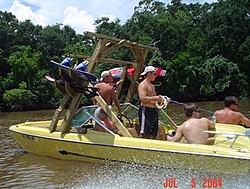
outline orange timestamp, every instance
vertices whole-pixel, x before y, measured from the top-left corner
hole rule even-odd
[[[199,179],[199,180],[195,178],[191,178],[190,181],[190,188],[196,188],[198,183],[199,188],[211,188],[211,189],[218,188],[222,188],[223,184],[222,182],[222,178],[205,178]],[[166,178],[166,179],[163,185],[164,188],[179,188],[178,186],[177,179],[175,178]],[[200,186],[201,184],[201,187]]]

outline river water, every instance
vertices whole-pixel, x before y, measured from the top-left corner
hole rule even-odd
[[[232,174],[210,173],[205,171],[194,171],[187,169],[178,169],[146,167],[142,167],[138,165],[127,165],[122,164],[116,165],[87,163],[75,161],[67,161],[33,155],[27,153],[17,145],[11,137],[8,129],[11,125],[29,120],[29,121],[42,120],[48,120],[52,118],[54,110],[45,110],[41,111],[19,112],[5,113],[7,112],[0,112],[0,188],[62,188],[105,189],[150,189],[179,188],[183,189],[192,188],[208,188],[245,189],[250,188],[249,184],[250,174]],[[168,108],[168,113],[177,124],[182,123],[185,119],[183,107],[175,104],[170,104]],[[202,109],[214,111],[223,107],[223,102],[201,102],[197,103]],[[239,110],[250,118],[250,100],[240,101]],[[167,181],[172,181],[173,185],[170,188],[165,185]],[[216,181],[216,185],[209,185],[208,181]],[[202,116],[209,117],[209,113],[203,113]]]

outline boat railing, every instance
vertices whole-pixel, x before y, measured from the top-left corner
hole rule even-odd
[[[89,115],[90,118],[96,122],[94,123],[96,123],[104,129],[104,130],[113,135],[116,135],[102,123],[92,115],[88,112],[85,110],[84,112],[88,115]]]
[[[229,148],[232,148],[236,141],[239,137],[248,137],[250,140],[250,129],[246,130],[244,133],[232,132],[228,132],[212,131],[204,131],[199,134],[195,143],[197,143],[202,135],[202,134],[206,133],[210,134],[214,134],[213,138],[216,138],[219,134],[219,136],[223,135],[227,135],[226,139],[221,141],[219,141],[213,144],[216,145],[217,145],[221,143],[229,141],[233,139],[233,140],[229,146]]]

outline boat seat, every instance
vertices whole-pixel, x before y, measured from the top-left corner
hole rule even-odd
[[[87,128],[86,128],[72,127],[70,130],[71,133],[75,133],[86,134],[87,132]]]
[[[93,129],[93,124],[88,123],[88,124],[81,125],[80,127],[71,127],[71,128],[70,132],[77,133],[86,134],[88,129]]]

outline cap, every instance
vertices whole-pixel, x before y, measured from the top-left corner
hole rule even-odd
[[[147,66],[146,68],[145,66],[144,72],[141,73],[141,75],[144,75],[148,73],[149,72],[151,72],[156,71],[155,67],[151,66]]]
[[[104,78],[109,75],[110,75],[110,71],[104,71],[101,73],[101,77],[100,81],[104,80],[102,79]]]

